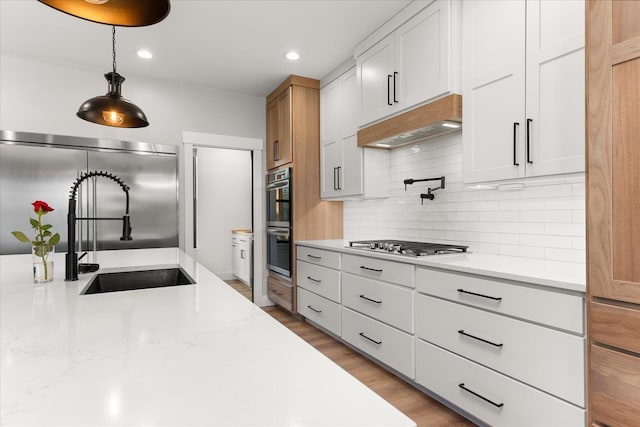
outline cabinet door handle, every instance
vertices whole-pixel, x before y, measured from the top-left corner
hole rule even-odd
[[[377,341],[369,337],[362,332],[360,332],[359,335],[364,338],[378,345],[382,344],[382,341]]]
[[[463,289],[457,289],[457,292],[476,296],[489,299],[496,301],[500,301],[503,299],[500,297],[494,297],[478,293],[467,291]]]
[[[501,347],[504,345],[501,343],[498,344],[475,336],[464,332],[464,330],[458,330],[458,333],[464,336],[483,342],[491,345],[497,347]]]
[[[517,161],[517,127],[519,126],[519,122],[514,122],[513,125],[513,165],[515,166],[519,166],[519,164]]]
[[[341,166],[338,166],[337,169],[337,189],[339,190],[343,189],[341,187],[340,176]]]
[[[458,386],[462,389],[471,394],[495,406],[499,408],[503,407],[505,403],[496,403],[489,399],[473,391],[466,387],[464,383],[460,383]]]
[[[336,173],[338,168],[336,167],[334,167],[333,170],[333,182],[334,180],[333,188],[334,190],[338,190],[337,184]]]
[[[284,294],[276,290],[272,290],[274,294],[279,295],[277,296],[281,296]]]
[[[532,123],[533,119],[527,119],[526,128],[526,151],[527,163],[532,164],[533,162],[530,157],[530,124]]]
[[[322,281],[322,280],[311,278],[313,277],[307,276],[307,279],[317,283],[321,283]]]
[[[240,254],[241,259],[245,259],[245,250],[242,250],[241,249]]]
[[[394,71],[393,76],[393,101],[394,103],[398,103],[398,101],[396,98],[396,78],[398,74],[399,73]]]
[[[274,161],[280,160],[278,158],[278,147],[279,141],[277,140],[275,140],[273,144],[273,149]]]
[[[315,259],[322,259],[322,257],[321,256],[317,256],[309,254],[307,254],[307,257]]]
[[[372,299],[369,298],[364,295],[359,295],[359,297],[365,300],[372,302],[376,304],[381,304],[382,302],[383,301],[379,301]]]
[[[393,76],[389,74],[388,73],[387,86],[387,104],[390,106],[394,105],[391,103],[390,94],[390,80],[391,80]]]
[[[360,270],[361,269],[377,272],[381,272],[384,270],[380,269],[377,269],[371,268],[364,266],[360,266]]]
[[[310,305],[306,306],[311,310],[315,312],[316,313],[321,313],[322,311],[323,310],[318,310],[314,308]]]

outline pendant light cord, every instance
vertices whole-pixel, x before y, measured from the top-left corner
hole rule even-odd
[[[116,27],[112,25],[112,53],[113,63],[112,86],[115,87],[116,71],[116,46],[115,48],[116,41],[115,37]]]

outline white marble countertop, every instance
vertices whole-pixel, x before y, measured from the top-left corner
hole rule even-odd
[[[468,252],[461,254],[449,254],[416,258],[363,250],[348,247],[348,241],[340,240],[311,240],[309,241],[297,241],[296,244],[321,249],[326,249],[355,255],[368,256],[423,266],[481,275],[551,287],[568,291],[586,292],[586,264],[563,262],[508,256]]]
[[[134,267],[144,265],[179,264],[198,284],[90,295],[78,295],[93,274],[81,275],[78,282],[64,283],[64,254],[56,254],[54,282],[35,286],[31,278],[31,255],[0,256],[0,298],[1,390],[0,423],[4,425],[129,425],[302,426],[415,426],[414,422],[182,252],[175,248],[100,252],[98,261],[102,267]]]

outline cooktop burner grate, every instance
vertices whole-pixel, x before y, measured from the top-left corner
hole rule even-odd
[[[349,247],[364,250],[416,257],[421,256],[467,252],[468,246],[460,245],[455,245],[435,243],[392,240],[362,240],[360,241],[349,241]]]

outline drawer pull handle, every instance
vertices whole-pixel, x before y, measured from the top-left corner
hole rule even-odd
[[[273,293],[279,296],[281,296],[284,294],[276,290],[273,290]]]
[[[380,269],[377,269],[371,268],[364,266],[360,266],[360,269],[368,270],[370,271],[381,272],[384,270]]]
[[[461,293],[468,294],[481,297],[484,298],[490,299],[496,301],[500,301],[503,299],[500,297],[494,297],[477,293],[468,291],[466,291],[463,289],[457,289],[457,291]]]
[[[493,342],[480,338],[470,334],[464,332],[464,330],[459,330],[458,333],[462,335],[491,345],[497,347],[502,347],[503,345],[503,343],[497,344]]]
[[[318,310],[314,308],[310,305],[306,306],[311,310],[315,312],[316,313],[321,313],[322,311],[323,310]]]
[[[378,345],[382,344],[382,341],[377,341],[365,335],[364,333],[360,332],[359,335],[364,338]]]
[[[307,257],[315,259],[322,259],[322,257],[321,256],[317,256],[309,254],[307,254]]]
[[[313,277],[307,276],[307,279],[317,283],[321,283],[321,280],[312,278]]]
[[[466,387],[464,383],[460,383],[458,386],[462,389],[471,394],[501,409],[504,405],[504,403],[496,403],[489,399],[473,391]]]
[[[383,302],[381,301],[374,300],[369,298],[364,295],[359,295],[359,297],[365,300],[372,302],[376,304],[380,304]]]

